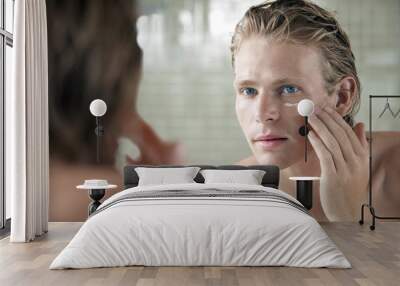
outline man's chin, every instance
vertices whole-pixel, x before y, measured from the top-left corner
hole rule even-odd
[[[291,161],[290,160],[289,161],[287,156],[282,156],[281,154],[271,153],[264,153],[266,152],[261,153],[253,152],[254,156],[259,165],[275,165],[279,167],[280,169],[284,169],[291,165]]]

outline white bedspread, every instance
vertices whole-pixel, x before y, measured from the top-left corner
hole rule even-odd
[[[260,190],[287,198],[298,203],[295,199],[281,191],[271,188],[249,185],[213,184],[192,184],[134,187],[112,196],[101,205],[98,212],[87,220],[72,240],[50,265],[50,269],[103,267],[135,265],[162,266],[216,265],[221,266],[281,266],[351,268],[350,264],[341,252],[330,239],[314,218],[295,207],[281,202],[259,198],[211,197],[153,198],[149,199],[119,200],[133,192],[178,190],[203,190],[207,188],[230,191],[249,190]]]

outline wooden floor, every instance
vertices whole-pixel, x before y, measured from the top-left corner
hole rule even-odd
[[[82,223],[50,223],[49,233],[43,237],[31,243],[23,244],[10,244],[8,237],[0,241],[0,286],[35,285],[138,285],[142,286],[159,285],[175,286],[182,285],[253,285],[257,286],[266,285],[377,285],[400,285],[400,222],[379,222],[375,231],[370,231],[367,225],[362,226],[350,223],[322,224],[325,230],[352,263],[353,268],[348,270],[330,269],[314,269],[279,267],[132,267],[77,270],[48,270],[49,265],[54,258],[59,253],[80,227]]]

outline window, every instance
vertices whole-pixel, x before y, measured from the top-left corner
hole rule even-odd
[[[14,12],[15,0],[0,0],[0,226],[1,230],[0,235],[9,229],[10,215],[11,217],[10,206],[10,195],[5,188],[5,161],[5,102],[6,94],[11,93],[11,71],[13,64],[12,47],[13,49],[14,18]]]

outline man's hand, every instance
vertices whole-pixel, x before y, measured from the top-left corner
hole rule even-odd
[[[323,109],[316,107],[315,114],[311,115],[309,121],[313,130],[309,134],[309,139],[320,161],[321,170],[320,191],[321,204],[327,218],[331,221],[355,221],[359,212],[361,204],[365,202],[368,186],[368,143],[365,136],[364,125],[358,122],[353,130],[340,115],[340,114],[328,106]]]

